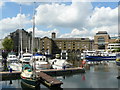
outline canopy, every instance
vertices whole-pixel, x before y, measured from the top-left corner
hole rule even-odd
[[[34,56],[44,56],[44,55],[36,53]]]
[[[33,70],[32,69],[32,66],[28,65],[30,64],[25,64],[22,68],[22,70],[29,69]]]

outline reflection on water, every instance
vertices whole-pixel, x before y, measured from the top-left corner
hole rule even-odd
[[[91,66],[87,65],[86,68],[86,73],[82,74],[78,73],[79,74],[74,74],[63,76],[57,76],[56,78],[62,81],[63,83],[62,88],[116,88],[120,87],[120,80],[116,78],[118,75],[118,68],[115,63],[106,63],[108,64],[93,65]],[[19,78],[18,80],[14,80],[2,81],[2,87],[5,88],[21,88],[21,81]],[[41,85],[39,86],[42,88],[46,88],[45,86]]]

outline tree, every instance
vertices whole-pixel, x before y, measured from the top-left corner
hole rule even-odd
[[[12,39],[10,38],[5,38],[3,42],[2,43],[2,44],[4,48],[4,49],[9,51],[13,50],[13,47],[14,43]]]

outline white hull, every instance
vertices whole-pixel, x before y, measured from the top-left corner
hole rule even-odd
[[[47,61],[47,60],[46,56],[40,54],[36,54],[35,57],[34,55],[32,59],[34,59],[30,61],[30,65],[36,64],[34,66],[37,70],[44,69],[50,69],[50,65],[51,66]],[[35,63],[34,61],[35,59]],[[33,62],[34,62],[34,63],[33,64]]]
[[[3,71],[4,69],[4,68],[0,62],[0,71]]]
[[[66,60],[62,59],[54,59],[49,61],[52,66],[52,68],[57,69],[63,69],[64,65],[66,68],[71,67],[72,64],[68,63]]]
[[[24,53],[20,59],[20,62],[25,63],[29,63],[32,58],[32,54],[28,53]]]
[[[17,71],[22,71],[22,64],[20,63],[10,63],[9,65],[11,69],[12,67],[12,70]]]
[[[16,55],[8,55],[7,60],[7,62],[13,62],[18,61],[18,57],[17,59]]]

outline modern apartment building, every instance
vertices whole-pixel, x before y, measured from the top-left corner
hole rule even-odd
[[[109,45],[110,45],[115,42],[116,38],[111,38],[107,32],[105,31],[100,31],[97,33],[96,34],[94,37],[94,45],[96,50],[107,50],[108,46]]]

